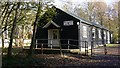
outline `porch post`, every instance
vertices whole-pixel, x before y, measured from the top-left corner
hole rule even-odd
[[[38,46],[37,42],[38,40],[36,38],[36,50]]]
[[[81,42],[80,39],[81,41],[80,34],[81,36],[80,32],[80,28],[81,24],[80,26],[81,21],[79,22],[77,22],[78,28],[78,47],[81,53]]]
[[[68,49],[69,51],[69,47],[70,43],[69,45],[69,39],[68,42]]]
[[[52,44],[53,40],[51,38],[50,40],[51,40],[50,44],[51,46],[51,50],[52,48]]]

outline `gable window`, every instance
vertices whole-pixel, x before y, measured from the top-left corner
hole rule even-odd
[[[87,26],[83,26],[83,37],[86,38],[87,38]]]

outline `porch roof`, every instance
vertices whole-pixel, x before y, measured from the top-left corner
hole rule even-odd
[[[48,22],[45,26],[42,27],[44,28],[48,28],[51,24],[58,28],[60,28],[60,26],[54,22],[52,21]]]

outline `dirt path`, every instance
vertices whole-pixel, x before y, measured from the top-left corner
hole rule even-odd
[[[116,44],[115,46],[106,46],[107,51],[107,55],[120,55],[120,44]],[[100,48],[93,49],[93,53],[96,54],[100,55],[101,54],[105,54],[105,48],[103,47],[98,47]]]

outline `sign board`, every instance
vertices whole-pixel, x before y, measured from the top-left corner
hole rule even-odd
[[[69,26],[73,25],[73,21],[64,21],[63,24],[65,26]]]

